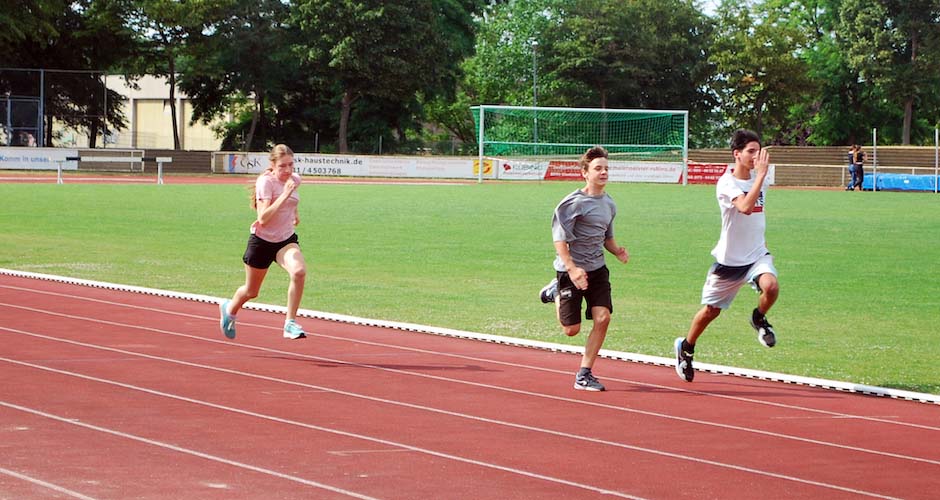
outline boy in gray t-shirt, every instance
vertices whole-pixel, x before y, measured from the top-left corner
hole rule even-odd
[[[604,391],[604,386],[592,375],[592,368],[606,335],[612,311],[611,287],[604,257],[605,248],[625,264],[629,259],[629,254],[625,248],[618,245],[614,239],[613,220],[616,215],[616,205],[605,191],[609,171],[607,150],[596,145],[587,151],[580,160],[581,172],[586,182],[585,187],[566,196],[555,209],[552,224],[552,232],[556,254],[554,265],[556,276],[540,293],[542,303],[556,303],[557,317],[566,335],[573,336],[580,332],[582,299],[587,301],[586,317],[594,322],[586,343],[580,369],[576,375],[574,388],[579,390]]]

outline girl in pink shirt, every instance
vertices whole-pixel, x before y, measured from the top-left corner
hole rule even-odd
[[[296,191],[301,182],[301,177],[293,172],[293,151],[286,145],[278,144],[270,152],[270,166],[257,179],[252,193],[251,206],[257,211],[257,218],[251,226],[251,233],[243,259],[245,265],[246,281],[235,293],[232,299],[220,304],[220,326],[224,335],[232,340],[236,336],[235,326],[236,315],[245,302],[257,297],[262,283],[271,264],[276,261],[291,277],[288,292],[287,314],[283,334],[285,338],[298,339],[305,337],[305,332],[295,320],[305,283],[306,266],[294,228],[299,223],[298,210],[299,195]]]

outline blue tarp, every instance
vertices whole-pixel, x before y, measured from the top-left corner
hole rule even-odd
[[[934,192],[936,184],[936,177],[932,175],[887,174],[883,173],[877,173],[877,190],[908,191],[927,191]],[[873,179],[874,175],[866,171],[862,186],[863,190],[873,190]]]

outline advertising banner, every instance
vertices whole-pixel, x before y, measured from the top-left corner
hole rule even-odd
[[[635,162],[622,162],[612,161],[608,163],[610,168],[608,176],[610,182],[677,183],[681,178],[682,170],[681,164],[667,163]],[[579,162],[572,160],[567,161],[549,161],[544,179],[547,180],[583,181]]]
[[[614,162],[610,162],[609,181],[614,182],[668,183],[675,183],[680,181],[682,172],[682,165],[673,163],[633,162],[628,163]]]
[[[546,180],[579,181],[583,180],[580,169],[579,162],[574,160],[561,160],[559,161],[549,161],[544,178]]]
[[[488,162],[498,161],[497,172],[497,178],[508,180],[541,180],[547,168],[547,162],[541,162],[526,160],[485,160]]]
[[[475,160],[468,158],[442,157],[404,157],[374,156],[331,155],[300,153],[294,155],[295,170],[298,174],[308,176],[394,177],[413,178],[475,178],[479,175]],[[267,153],[223,153],[222,158],[222,172],[227,173],[246,173],[259,174],[267,168],[270,162]],[[487,160],[484,172],[484,178],[492,178],[492,164]]]
[[[492,177],[493,173],[493,166],[494,160],[488,159],[483,159],[483,177]],[[480,163],[479,159],[473,159],[473,176],[478,178],[480,175]]]
[[[458,157],[335,155],[298,153],[294,157],[296,172],[302,175],[315,176],[326,176],[475,179],[479,177],[479,159]],[[578,160],[554,160],[504,159],[488,158],[483,161],[483,178],[506,180],[538,180],[583,181]],[[682,163],[634,162],[610,161],[609,181],[613,182],[682,183]],[[222,158],[221,171],[227,173],[249,173],[258,174],[268,167],[269,161],[267,153],[217,153],[216,159]],[[216,171],[221,169],[217,160]]]
[[[56,160],[63,160],[67,157],[78,157],[78,150],[74,149],[48,148],[16,147],[0,147],[0,170],[57,170],[59,167]],[[62,162],[61,170],[77,170],[78,166],[76,161]]]
[[[688,162],[688,175],[687,179],[689,184],[716,184],[721,175],[725,172],[730,165],[725,163],[706,163]]]
[[[724,174],[727,169],[732,167],[734,164],[716,163],[706,163],[688,162],[688,184],[716,184],[719,178]],[[773,185],[775,182],[775,164],[769,164],[768,173],[766,179],[766,185]],[[679,181],[681,184],[681,175]]]

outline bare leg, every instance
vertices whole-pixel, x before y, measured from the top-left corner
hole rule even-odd
[[[279,251],[276,257],[277,263],[289,274],[290,282],[288,290],[287,313],[286,320],[294,320],[302,298],[305,284],[306,270],[306,266],[304,258],[297,244],[292,243],[286,246]]]
[[[581,368],[592,368],[599,352],[605,340],[611,317],[610,311],[606,307],[600,306],[596,306],[591,309],[593,320],[593,326],[587,340],[584,353],[581,364]]]
[[[759,298],[758,309],[763,314],[767,314],[767,313],[777,300],[779,292],[779,285],[775,275],[768,273],[764,273],[759,277],[758,282],[761,292]]]
[[[229,305],[229,314],[234,316],[246,302],[258,296],[260,288],[267,273],[267,269],[260,269],[251,267],[246,264],[245,267],[246,279],[245,283],[237,289]]]
[[[693,318],[686,340],[689,344],[694,345],[698,338],[704,331],[709,324],[720,315],[721,309],[717,307],[709,305],[705,305],[702,309],[699,310]]]

